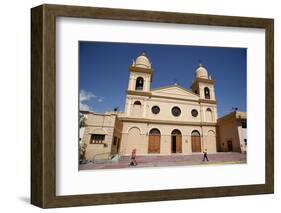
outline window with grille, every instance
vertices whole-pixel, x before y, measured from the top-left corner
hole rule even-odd
[[[105,135],[93,134],[92,134],[90,143],[93,144],[100,144],[104,143],[105,139]]]

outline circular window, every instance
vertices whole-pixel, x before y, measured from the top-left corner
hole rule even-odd
[[[173,107],[172,110],[172,114],[177,117],[180,116],[181,112],[181,111],[179,107]]]
[[[198,111],[195,109],[194,108],[191,112],[191,113],[193,117],[197,117],[198,115]]]
[[[153,114],[158,114],[160,112],[160,108],[157,106],[153,106],[152,109],[151,109]]]

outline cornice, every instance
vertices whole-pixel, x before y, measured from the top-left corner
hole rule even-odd
[[[202,126],[216,126],[217,124],[218,123],[201,122],[190,122],[184,121],[166,120],[158,120],[154,119],[136,118],[132,118],[124,117],[119,119],[123,122],[134,122],[143,123],[160,124],[177,125],[181,125],[185,126],[185,125]]]
[[[199,99],[199,102],[202,103],[216,104],[216,101],[215,100],[203,99]]]
[[[139,67],[129,66],[129,72],[137,72],[146,73],[153,74],[153,69],[143,68]]]
[[[205,83],[213,84],[216,82],[214,80],[201,78],[196,78],[192,83],[192,90],[195,86],[196,85],[200,82]]]
[[[131,95],[146,96],[151,97],[151,92],[147,92],[135,90],[128,90],[126,91],[127,95]]]

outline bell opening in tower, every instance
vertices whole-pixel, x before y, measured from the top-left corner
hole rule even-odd
[[[134,89],[139,90],[143,90],[143,87],[144,81],[142,77],[138,77],[136,81],[136,88]]]

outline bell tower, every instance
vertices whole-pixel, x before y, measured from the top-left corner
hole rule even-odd
[[[129,68],[129,79],[127,92],[126,99],[125,112],[126,116],[131,117],[145,117],[148,106],[147,100],[148,100],[151,94],[150,89],[153,73],[149,59],[146,57],[145,53],[142,53],[137,59],[132,61],[134,62],[132,64]]]
[[[128,91],[145,92],[149,92],[150,90],[150,84],[152,80],[153,71],[151,67],[151,63],[150,63],[148,58],[146,57],[145,53],[143,53],[135,60],[133,60],[133,64],[129,67],[130,77],[129,75]]]
[[[213,123],[215,123],[217,119],[217,107],[216,102],[214,85],[215,83],[208,74],[208,72],[206,68],[201,64],[198,65],[200,66],[196,69],[195,74],[195,79],[192,84],[192,91],[198,95],[199,96],[200,110],[201,118],[202,122]]]
[[[206,68],[201,64],[198,65],[200,66],[196,69],[195,74],[195,79],[192,84],[192,91],[198,95],[199,95],[200,99],[208,101],[208,100],[212,101],[216,101],[215,94],[214,86],[214,82],[208,74],[208,72]]]

